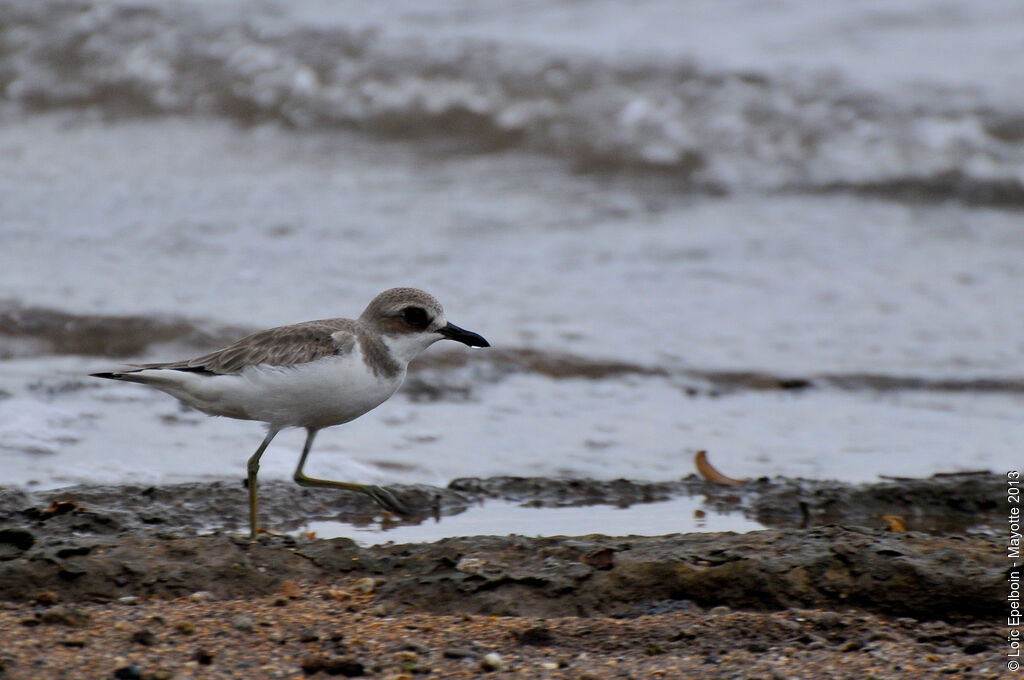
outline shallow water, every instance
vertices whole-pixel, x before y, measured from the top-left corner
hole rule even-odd
[[[356,316],[372,295],[392,285],[418,285],[438,295],[453,322],[484,334],[508,358],[531,352],[534,361],[489,360],[481,349],[455,367],[433,347],[403,393],[362,419],[319,436],[310,474],[360,481],[445,484],[455,477],[511,474],[660,480],[689,475],[697,449],[731,477],[783,475],[852,480],[1011,466],[1024,433],[1022,380],[1024,259],[1024,129],[1019,112],[1024,75],[1016,65],[1020,3],[863,3],[843,11],[782,1],[770,12],[741,3],[678,3],[650,0],[623,12],[616,3],[540,3],[510,23],[508,8],[472,3],[275,3],[239,14],[234,3],[9,3],[0,8],[0,26],[11,48],[0,56],[0,452],[5,482],[53,487],[73,483],[238,478],[262,434],[258,425],[185,413],[167,396],[81,377],[126,361],[181,359],[260,327],[331,316]],[[264,459],[263,475],[289,477],[302,441],[299,433],[283,433]],[[727,383],[707,378],[718,371],[811,381],[807,390]],[[151,316],[167,324],[156,329],[123,323],[120,316]]]
[[[704,531],[725,531],[744,532],[765,528],[760,524],[735,513],[731,514],[714,512],[704,507],[700,499],[686,497],[658,503],[632,505],[626,508],[599,505],[582,507],[532,508],[513,503],[489,502],[470,508],[464,512],[415,525],[389,526],[383,523],[360,526],[347,525],[339,522],[311,522],[296,533],[313,534],[322,539],[342,537],[350,538],[363,546],[378,545],[390,542],[396,544],[430,542],[452,537],[484,535],[571,536],[598,534],[613,536],[653,536]]]

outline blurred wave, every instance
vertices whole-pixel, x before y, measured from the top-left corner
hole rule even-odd
[[[690,191],[721,193],[738,191],[851,192],[915,201],[958,200],[979,205],[1024,206],[1024,116],[963,96],[882,94],[857,88],[838,75],[774,74],[721,69],[689,59],[596,56],[476,38],[392,38],[373,28],[310,28],[254,11],[231,18],[191,7],[19,0],[0,5],[0,83],[6,117],[59,109],[97,111],[106,116],[218,116],[244,124],[271,122],[303,129],[348,129],[400,139],[445,139],[464,151],[483,153],[519,148],[559,157],[580,172],[629,172],[663,176]]]

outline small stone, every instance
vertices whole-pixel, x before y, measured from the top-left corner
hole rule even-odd
[[[173,680],[174,676],[174,672],[166,669],[158,669],[149,674],[149,678],[152,680]]]
[[[473,651],[465,648],[456,648],[446,648],[442,650],[442,654],[445,658],[458,659],[470,657],[475,657],[476,655]]]
[[[429,653],[430,649],[428,646],[417,640],[413,639],[405,639],[398,649],[401,651],[409,651],[421,654]]]
[[[299,633],[298,639],[300,642],[305,643],[315,642],[320,640],[320,635],[315,631],[311,630],[307,630]]]
[[[131,637],[132,642],[146,646],[151,646],[156,642],[156,638],[153,632],[147,629],[142,629],[133,633]]]
[[[213,599],[213,594],[209,591],[197,591],[189,595],[189,599],[193,601],[207,601]]]
[[[334,587],[328,589],[325,595],[325,599],[331,599],[341,601],[351,598],[351,594],[347,589]]]
[[[359,580],[356,584],[355,588],[360,592],[367,594],[375,592],[379,585],[381,585],[386,581],[382,579],[370,577],[366,577]]]
[[[194,624],[190,621],[182,621],[175,625],[176,632],[186,635],[190,635],[194,633],[196,629]]]
[[[401,651],[396,654],[396,658],[399,662],[404,663],[415,663],[419,661],[419,656],[416,652],[412,651]]]
[[[36,603],[43,605],[53,605],[60,601],[60,598],[58,594],[52,591],[44,591],[37,594],[35,597]]]
[[[614,558],[615,550],[608,547],[604,547],[590,554],[581,556],[581,561],[585,564],[595,569],[602,570],[611,570],[614,566]]]
[[[550,629],[545,626],[535,626],[513,633],[520,645],[541,646],[550,646],[554,641],[554,637]]]
[[[343,675],[347,677],[354,677],[363,676],[365,672],[363,664],[357,661],[350,659],[331,659],[325,667],[326,672],[330,675]]]
[[[862,649],[864,645],[863,641],[857,639],[849,640],[839,647],[839,652],[849,652],[856,651]]]
[[[375,606],[371,609],[369,613],[374,616],[381,617],[385,617],[391,614],[391,606],[382,603]]]
[[[347,677],[356,677],[364,675],[365,669],[360,662],[350,659],[329,658],[322,656],[304,657],[300,662],[301,669],[308,676],[322,671],[330,675],[343,675]]]
[[[241,615],[232,620],[232,626],[237,630],[244,632],[252,632],[255,628],[255,624],[251,616]]]
[[[138,604],[139,600],[138,596],[128,595],[117,598],[117,603],[124,605],[133,605]]]
[[[281,585],[279,592],[283,596],[292,599],[299,599],[303,597],[303,590],[293,581],[284,581]]]
[[[718,616],[728,614],[732,611],[728,606],[720,605],[710,609],[708,612],[709,615],[714,616]]]
[[[480,668],[486,672],[499,671],[503,669],[504,665],[502,657],[498,654],[494,652],[490,652],[483,657],[480,662]]]
[[[543,662],[539,664],[540,668],[547,670],[556,670],[559,668],[559,664],[555,662],[549,662]]]
[[[974,638],[967,641],[963,648],[964,654],[973,655],[986,651],[990,648],[990,644],[983,638]]]
[[[42,613],[40,620],[46,624],[58,624],[76,627],[85,625],[91,617],[89,613],[74,607],[58,605]]]
[[[267,634],[267,638],[270,642],[279,643],[283,643],[286,639],[285,635],[277,631],[273,631]]]

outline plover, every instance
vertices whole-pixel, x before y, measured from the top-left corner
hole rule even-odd
[[[134,365],[124,370],[90,374],[96,377],[141,383],[167,393],[186,404],[208,414],[264,422],[268,432],[247,464],[251,537],[255,538],[258,531],[257,475],[261,456],[281,428],[300,427],[307,429],[306,440],[293,479],[302,486],[338,488],[365,493],[386,509],[404,515],[409,511],[390,491],[378,486],[312,478],[302,472],[318,430],[351,421],[385,402],[403,383],[409,362],[433,343],[443,339],[457,340],[471,347],[490,347],[482,336],[449,323],[439,302],[426,292],[412,288],[392,288],[377,295],[356,320],[341,318],[312,321],[256,332],[223,349],[192,359],[177,362]]]

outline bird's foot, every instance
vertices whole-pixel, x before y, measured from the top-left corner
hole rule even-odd
[[[371,498],[386,510],[400,516],[410,516],[416,514],[409,506],[399,499],[390,491],[386,488],[374,485],[366,485],[360,490]]]

